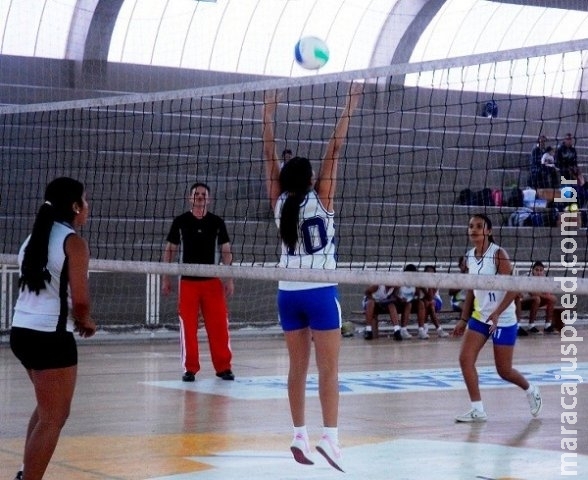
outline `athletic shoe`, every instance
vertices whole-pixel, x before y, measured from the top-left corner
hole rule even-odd
[[[544,328],[544,333],[549,333],[547,334],[554,333],[555,330],[553,326],[550,324]]]
[[[425,328],[420,327],[418,330],[418,338],[421,339],[429,339],[429,336]]]
[[[533,391],[527,394],[532,416],[537,418],[542,408],[542,398],[538,387],[533,385]]]
[[[14,479],[15,480],[22,480],[23,478],[23,473],[22,471],[18,471]]]
[[[221,372],[216,373],[216,376],[222,379],[223,380],[232,381],[236,378],[231,370],[226,370]]]
[[[316,448],[318,452],[322,455],[332,467],[344,473],[342,466],[342,458],[341,451],[338,445],[335,445],[331,439],[327,435],[323,435],[320,440]]]
[[[302,434],[296,434],[291,444],[290,449],[293,455],[296,462],[306,465],[312,465],[315,463],[310,459],[311,453],[308,441]]]
[[[472,410],[462,415],[456,416],[455,419],[456,422],[469,423],[473,423],[484,422],[487,420],[487,416],[486,412],[480,411],[476,409],[472,409]]]
[[[532,325],[528,330],[529,333],[536,334],[540,332],[538,328],[536,326]]]
[[[365,330],[364,333],[364,339],[367,340],[372,340],[373,338],[373,332],[370,330]]]
[[[393,331],[393,336],[394,340],[398,341],[402,341],[403,339],[400,329]]]
[[[412,337],[412,336],[408,331],[406,328],[401,328],[400,333],[401,331],[401,338],[404,339],[411,339]]]
[[[193,372],[187,371],[186,371],[182,377],[182,381],[187,382],[194,382],[195,380],[195,375]]]
[[[517,336],[528,336],[529,334],[528,332],[521,327],[519,325],[517,332]]]
[[[449,335],[444,329],[440,327],[441,328],[437,329],[437,336],[441,338],[445,338],[449,336]]]

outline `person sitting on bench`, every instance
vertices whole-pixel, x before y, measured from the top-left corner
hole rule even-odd
[[[544,333],[554,333],[553,318],[556,299],[554,294],[547,292],[531,292],[525,295],[520,295],[515,301],[517,317],[520,321],[521,315],[523,310],[529,310],[529,322],[528,333],[539,333],[540,331],[535,325],[539,309],[545,307],[545,318]],[[545,267],[541,261],[535,261],[531,269],[531,276],[545,276]]]

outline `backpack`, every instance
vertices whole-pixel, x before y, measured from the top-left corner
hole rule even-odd
[[[467,188],[460,191],[458,197],[458,204],[463,205],[473,205],[474,199],[474,193],[471,189]]]
[[[524,207],[519,208],[509,216],[507,224],[510,226],[533,226],[533,219],[532,217],[534,213],[532,209]]]
[[[482,105],[481,117],[493,118],[496,118],[498,115],[498,106],[496,102],[497,101],[491,100],[486,102]]]
[[[494,206],[499,207],[503,206],[503,195],[502,190],[498,189],[494,188],[496,189],[492,189],[492,199]]]
[[[534,212],[531,217],[532,226],[543,227],[552,227],[557,226],[558,218],[558,212],[554,209],[550,209],[540,212]]]
[[[476,205],[485,206],[494,206],[494,202],[492,198],[492,190],[488,188],[484,188],[484,189],[477,193],[478,197]]]
[[[512,187],[506,196],[505,205],[509,207],[513,207],[518,208],[523,207],[524,200],[524,196],[522,190],[517,187]]]

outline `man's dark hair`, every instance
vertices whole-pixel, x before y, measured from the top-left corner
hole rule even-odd
[[[189,192],[191,192],[195,190],[196,188],[201,187],[205,188],[210,195],[210,188],[206,183],[200,182],[196,182],[190,187]]]

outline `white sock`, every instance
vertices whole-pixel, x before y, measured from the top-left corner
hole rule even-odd
[[[472,401],[471,404],[472,409],[479,410],[477,411],[484,412],[484,408],[483,403],[482,401]]]
[[[398,325],[397,326],[396,324],[393,328],[394,333],[395,332],[401,329],[400,328]]]
[[[370,332],[372,331],[372,327],[370,326],[366,326],[365,329],[365,331]]]
[[[336,445],[338,445],[338,427],[323,427],[323,435],[324,435],[331,439],[332,442]]]
[[[298,427],[294,426],[294,435],[301,435],[306,439],[308,439],[308,435],[307,428],[304,424],[304,426],[300,426]]]
[[[527,394],[531,394],[535,392],[535,386],[532,384],[530,384],[528,389],[525,391]]]

